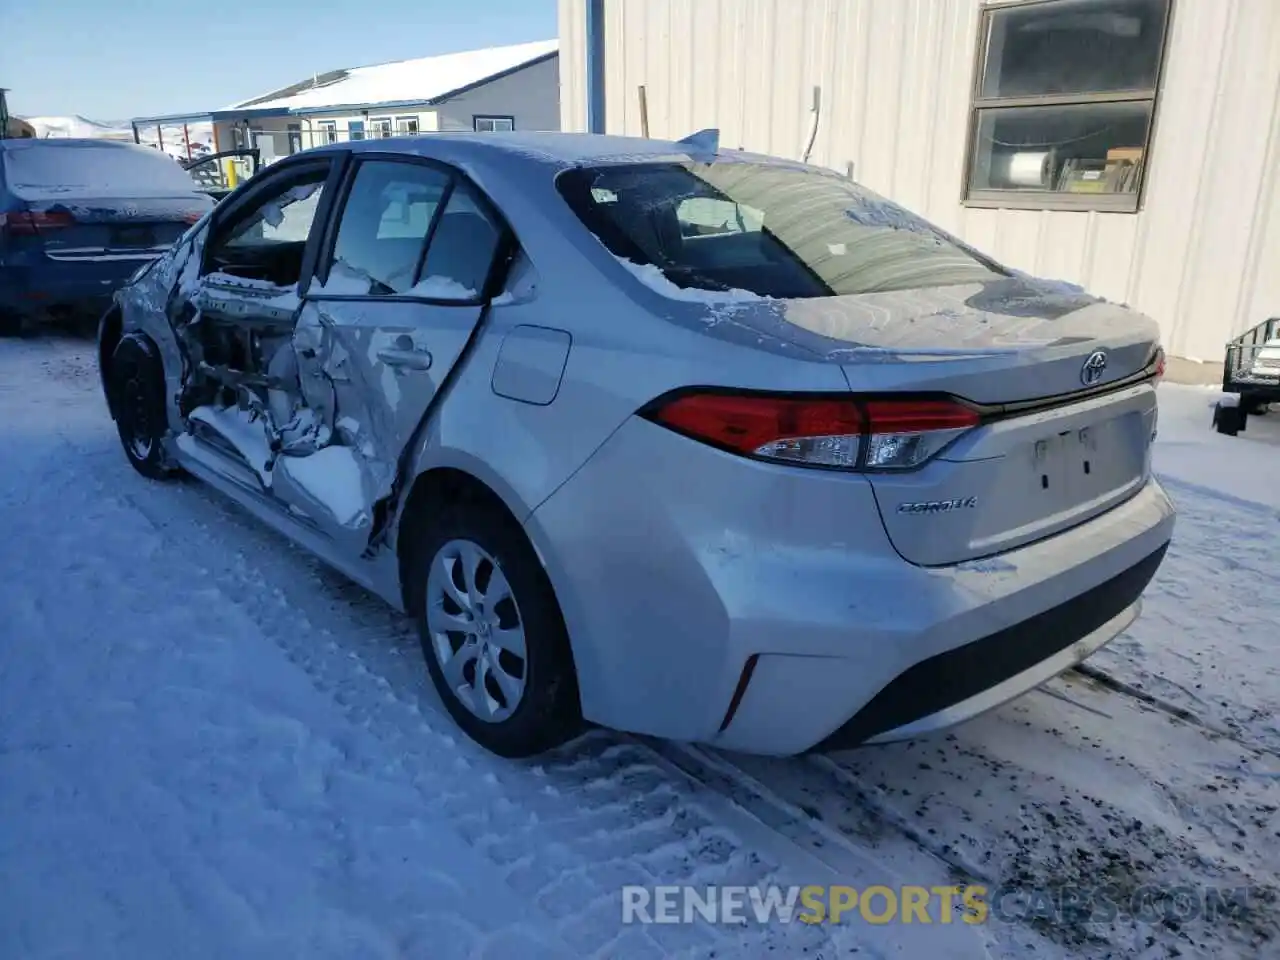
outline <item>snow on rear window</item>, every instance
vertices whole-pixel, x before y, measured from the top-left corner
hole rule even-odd
[[[9,190],[23,200],[44,201],[66,198],[141,198],[192,194],[196,188],[188,174],[173,160],[158,150],[126,144],[74,144],[56,142],[29,141],[3,150],[4,178]]]

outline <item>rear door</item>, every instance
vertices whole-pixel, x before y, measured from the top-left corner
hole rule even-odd
[[[309,456],[282,460],[281,465],[300,486],[309,487],[317,476],[359,472],[361,508],[335,511],[345,527],[358,515],[368,522],[375,502],[389,493],[402,456],[480,322],[508,247],[508,234],[499,216],[475,186],[452,168],[422,161],[373,155],[359,160],[347,178],[348,186],[330,242],[306,297],[293,337],[303,381],[323,381],[330,388],[334,409],[325,416],[334,423],[334,443]],[[280,495],[287,496],[288,484],[277,484]]]

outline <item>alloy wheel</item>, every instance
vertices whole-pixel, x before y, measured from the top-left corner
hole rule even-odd
[[[426,619],[431,649],[440,667],[446,686],[466,709],[484,722],[497,723],[507,719],[519,707],[526,687],[528,664],[524,623],[512,589],[497,560],[475,542],[457,538],[444,544],[435,554],[429,568],[426,596]]]

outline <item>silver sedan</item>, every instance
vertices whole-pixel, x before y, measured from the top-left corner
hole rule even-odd
[[[1171,538],[1174,510],[1150,470],[1162,360],[1156,325],[1126,308],[1009,270],[909,212],[830,171],[692,142],[520,133],[439,135],[332,145],[281,160],[242,186],[121,291],[99,327],[103,390],[130,463],[150,479],[192,474],[418,621],[427,666],[446,708],[470,737],[503,756],[527,756],[565,741],[589,721],[625,730],[774,755],[915,736],[950,726],[1019,695],[1088,656],[1130,625]]]

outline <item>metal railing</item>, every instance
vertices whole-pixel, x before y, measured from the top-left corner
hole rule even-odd
[[[1280,361],[1270,360],[1258,360],[1257,355],[1269,342],[1280,336],[1280,317],[1273,317],[1259,324],[1250,330],[1228,342],[1224,366],[1223,383],[1224,391],[1233,392],[1231,387],[1251,383],[1275,385],[1280,378]]]

